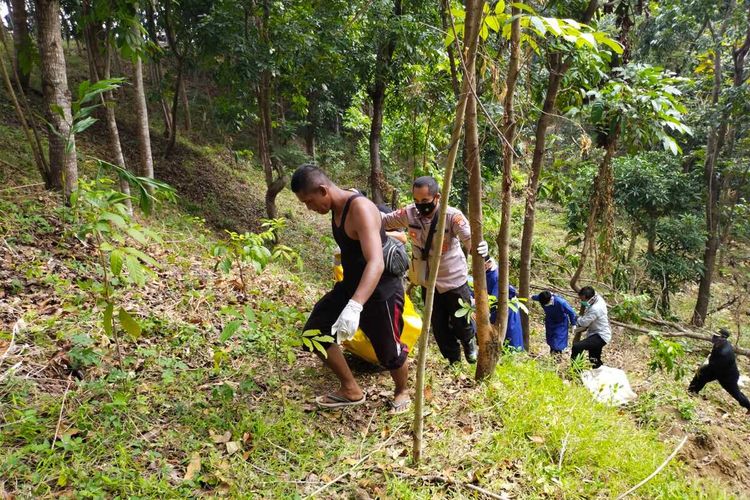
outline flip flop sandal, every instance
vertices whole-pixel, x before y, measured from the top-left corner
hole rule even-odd
[[[390,413],[394,414],[398,414],[406,412],[409,408],[411,404],[411,399],[407,399],[397,403],[392,400],[389,403],[390,409]]]
[[[366,394],[363,393],[363,397],[358,400],[351,400],[343,396],[333,393],[316,397],[315,400],[320,407],[327,408],[338,408],[350,406],[355,406],[364,403],[366,399]]]

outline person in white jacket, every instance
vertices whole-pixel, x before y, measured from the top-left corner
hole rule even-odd
[[[607,303],[590,285],[579,289],[579,298],[584,309],[584,313],[578,317],[576,324],[576,336],[572,348],[572,359],[576,358],[587,350],[589,359],[594,369],[602,366],[601,356],[603,347],[611,341],[611,329],[608,318]],[[579,335],[583,336],[582,340],[578,340]]]

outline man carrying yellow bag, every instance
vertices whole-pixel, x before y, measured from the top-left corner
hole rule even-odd
[[[406,344],[410,352],[416,344],[420,335],[422,326],[422,321],[421,317],[415,310],[412,302],[409,296],[405,295],[403,312],[403,327],[400,339],[402,343]],[[361,329],[358,329],[355,335],[352,339],[346,341],[342,344],[347,351],[368,362],[377,365],[378,361],[372,345],[370,341]],[[334,265],[333,269],[334,281],[339,282],[343,279],[343,268],[341,265],[341,257],[340,250],[337,246],[334,252]],[[406,239],[405,233],[397,232],[387,232],[388,237],[393,238],[403,243]],[[386,213],[390,212],[389,208],[382,205],[377,205],[381,212]]]

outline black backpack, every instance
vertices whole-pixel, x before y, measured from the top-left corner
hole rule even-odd
[[[383,254],[385,266],[385,271],[396,276],[403,276],[409,268],[409,264],[410,260],[405,246],[402,242],[392,237],[388,236],[383,244]]]

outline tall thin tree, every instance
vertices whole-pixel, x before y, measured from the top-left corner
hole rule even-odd
[[[36,0],[35,8],[41,64],[42,87],[47,119],[50,127],[49,141],[49,159],[52,176],[52,188],[63,192],[66,202],[77,187],[78,175],[75,140],[72,130],[71,97],[68,87],[66,63],[61,32],[60,5],[58,0]]]
[[[375,203],[381,203],[385,202],[383,192],[384,176],[381,159],[380,147],[382,132],[386,91],[392,69],[393,56],[396,46],[396,34],[389,31],[387,39],[378,45],[373,82],[368,91],[372,106],[372,118],[369,137],[370,171],[370,186],[372,193],[372,198]],[[397,17],[402,15],[402,0],[394,0],[393,16]]]
[[[477,337],[479,345],[479,353],[475,378],[479,380],[491,375],[497,362],[499,345],[490,322],[490,312],[484,261],[476,252],[477,245],[484,239],[482,224],[482,183],[477,104],[478,96],[476,92],[477,84],[476,59],[467,62],[464,77],[473,93],[467,98],[465,117],[465,165],[468,169],[469,185],[469,221],[471,230],[472,266],[476,312]],[[484,1],[481,0],[466,10],[465,25],[477,25],[472,16],[482,16]]]
[[[447,208],[450,194],[455,163],[460,144],[461,132],[463,127],[467,101],[472,93],[469,78],[464,78],[461,92],[456,107],[456,112],[452,130],[450,147],[446,163],[442,189],[442,195],[445,202],[441,203],[438,218],[438,224],[432,246],[435,251],[430,251],[430,272],[427,284],[422,326],[419,340],[418,353],[417,381],[415,391],[415,410],[413,428],[413,442],[412,457],[414,462],[418,463],[421,459],[423,449],[424,401],[425,373],[427,350],[435,290],[435,285],[439,268],[445,232]],[[479,5],[484,0],[467,0],[467,11],[472,10],[472,24],[465,24],[464,41],[467,65],[474,66],[476,57],[479,34],[479,25],[482,11]],[[458,45],[458,39],[453,41]]]
[[[722,58],[725,41],[725,35],[733,19],[733,13],[737,6],[735,0],[729,0],[722,15],[723,19],[717,30],[709,19],[707,25],[713,39],[713,87],[711,97],[711,106],[719,116],[718,122],[709,130],[704,163],[704,179],[706,186],[706,195],[705,210],[707,235],[703,258],[703,273],[700,280],[696,304],[693,312],[692,323],[697,326],[703,326],[708,312],[713,278],[720,241],[721,200],[721,181],[717,163],[726,139],[730,117],[730,109],[727,105],[719,114],[721,91],[723,83],[723,69]],[[747,34],[742,44],[738,47],[734,47],[732,55],[734,64],[732,87],[739,88],[745,83],[744,62],[750,48],[750,7],[746,7],[748,13],[747,24]]]
[[[545,97],[540,115],[537,121],[535,131],[535,141],[526,194],[524,221],[521,244],[520,259],[519,297],[530,298],[532,249],[535,222],[536,204],[540,178],[544,163],[547,131],[553,120],[557,97],[563,78],[572,65],[574,59],[572,55],[567,56],[558,50],[554,50],[547,56],[548,80]],[[577,18],[583,23],[589,23],[597,10],[598,0],[590,0],[584,12]],[[529,318],[527,314],[521,314],[524,346],[529,349]]]
[[[515,91],[520,71],[520,38],[521,34],[520,18],[521,11],[518,4],[514,3],[511,7],[511,13],[510,54],[506,78],[503,106],[504,111],[502,128],[503,140],[503,161],[501,209],[501,221],[497,239],[499,259],[498,263],[499,269],[497,311],[495,327],[499,329],[500,342],[504,342],[508,319],[509,295],[509,263],[510,218],[512,195],[512,170],[514,165],[517,124],[514,106]]]
[[[110,28],[111,19],[107,19],[103,30],[101,21],[92,12],[90,0],[83,0],[82,5],[83,21],[83,30],[90,63],[90,78],[92,82],[110,78],[111,51]],[[100,99],[105,115],[105,123],[107,128],[111,159],[114,164],[124,170],[127,168],[122,150],[115,112],[115,100],[112,92],[108,91],[101,95]],[[130,187],[127,180],[121,176],[120,181],[120,189],[125,195],[130,195]],[[126,200],[127,209],[132,211],[130,200]]]
[[[15,71],[18,76],[18,82],[24,91],[28,89],[30,78],[30,74],[33,45],[29,32],[27,7],[26,6],[26,0],[12,0],[8,3],[11,8],[11,17],[13,25],[13,36],[15,57],[13,62]]]

